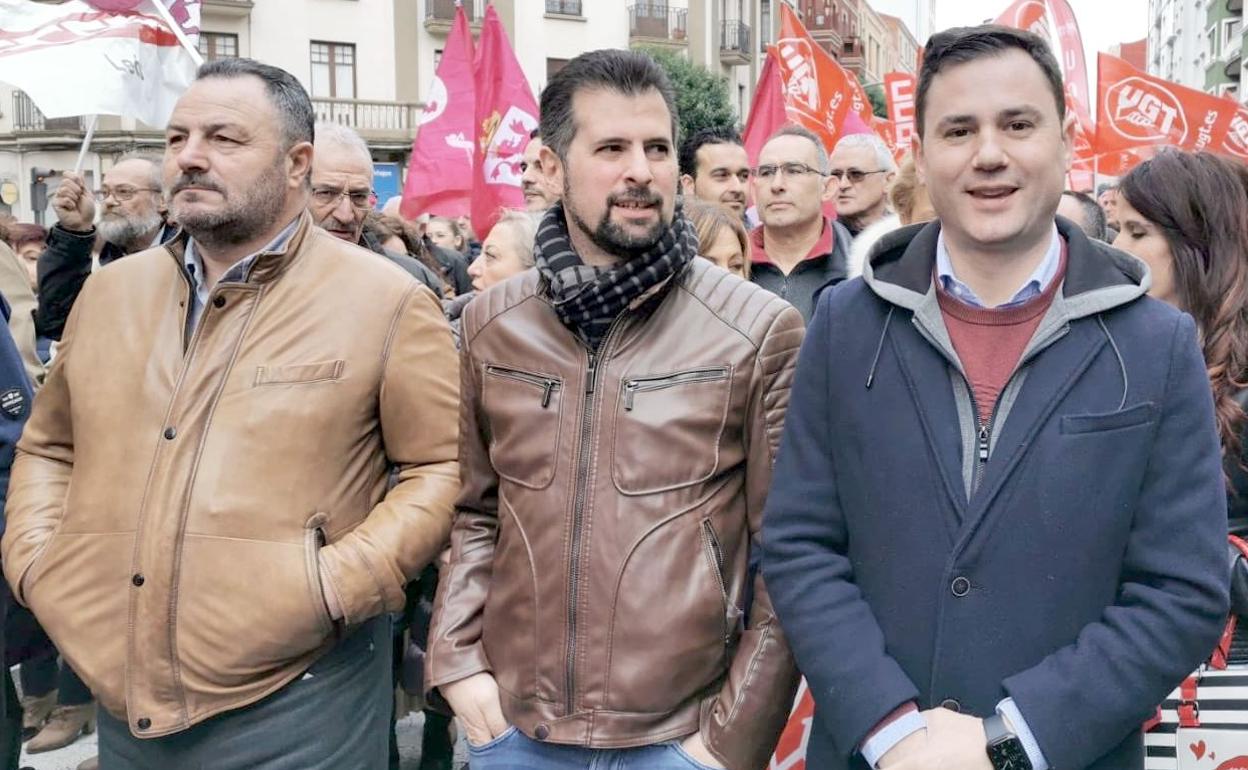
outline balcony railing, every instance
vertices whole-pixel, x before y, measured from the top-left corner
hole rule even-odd
[[[453,22],[456,14],[456,0],[425,0],[426,4],[425,21],[444,21],[448,23]],[[484,0],[466,0],[463,4],[466,15],[469,22],[478,21],[484,16]]]
[[[649,2],[636,4],[628,7],[630,23],[630,37],[638,37],[656,40],[664,40],[682,43],[686,42],[688,37],[687,16],[687,8],[673,8],[664,3]]]
[[[83,120],[80,116],[47,119],[25,92],[14,90],[13,95],[13,123],[14,131],[19,133],[32,132],[83,132]]]
[[[545,0],[545,8],[547,14],[552,14],[576,16],[583,16],[582,0]]]
[[[720,44],[721,56],[728,56],[748,59],[751,45],[751,30],[749,26],[739,21],[730,20],[721,22],[721,31]]]
[[[313,98],[312,102],[317,119],[342,124],[362,132],[373,132],[414,135],[424,108],[424,104],[323,98]]]

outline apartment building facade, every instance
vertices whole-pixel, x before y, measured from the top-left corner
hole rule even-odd
[[[203,0],[199,50],[206,59],[243,55],[277,65],[295,74],[310,92],[319,118],[352,125],[368,140],[376,162],[378,194],[382,200],[401,189],[402,172],[423,110],[423,105],[455,14],[456,0]],[[593,49],[649,46],[676,50],[726,79],[731,99],[742,121],[748,113],[767,43],[774,42],[781,0],[492,0],[535,95],[540,92],[551,75],[577,54]],[[86,131],[85,118],[46,120],[24,94],[0,83],[0,213],[12,213],[24,220],[55,221],[45,202],[64,169],[72,168]],[[122,153],[136,149],[161,149],[164,134],[126,117],[101,116],[84,169],[94,184]],[[475,33],[479,31],[487,0],[462,0]]]

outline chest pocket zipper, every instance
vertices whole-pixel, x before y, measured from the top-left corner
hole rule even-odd
[[[728,367],[714,367],[661,376],[630,378],[624,381],[625,401],[624,407],[627,412],[634,409],[636,393],[655,391],[686,384],[710,381],[726,378],[728,374]]]
[[[559,380],[504,367],[492,365],[487,365],[486,372],[496,376],[532,385],[542,390],[542,399],[541,404],[543,409],[548,408],[551,402],[552,395],[561,389],[562,384]]]

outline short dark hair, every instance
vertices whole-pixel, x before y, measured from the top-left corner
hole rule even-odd
[[[743,146],[743,141],[737,130],[731,126],[714,126],[700,129],[682,143],[679,152],[679,164],[681,173],[696,178],[697,166],[697,152],[704,146],[710,144],[731,144]]]
[[[924,131],[928,93],[936,76],[948,68],[987,57],[998,56],[1012,49],[1020,50],[1028,54],[1041,69],[1049,84],[1055,100],[1059,120],[1065,120],[1065,95],[1060,67],[1047,43],[1037,35],[1026,31],[995,25],[984,25],[975,27],[955,28],[933,34],[925,47],[918,81],[915,106],[916,128],[921,138]]]
[[[223,58],[201,64],[196,76],[196,81],[211,78],[238,78],[252,75],[262,80],[271,101],[281,117],[284,149],[288,149],[298,142],[314,142],[316,116],[308,93],[294,76],[282,69],[247,58]]]
[[[1071,198],[1079,204],[1085,221],[1081,223],[1083,231],[1091,238],[1102,241],[1108,241],[1107,222],[1105,213],[1097,201],[1086,193],[1066,189],[1062,194]]]
[[[628,50],[604,49],[587,52],[574,58],[549,80],[541,95],[539,132],[543,141],[561,160],[565,160],[568,149],[576,133],[573,99],[577,92],[598,89],[626,95],[637,96],[654,89],[662,96],[671,116],[671,129],[673,145],[678,141],[678,126],[674,90],[664,70],[651,56],[642,52]]]

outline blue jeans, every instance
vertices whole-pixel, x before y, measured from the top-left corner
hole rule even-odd
[[[539,742],[531,739],[514,727],[510,727],[504,733],[485,745],[478,747],[469,743],[469,770],[715,770],[691,758],[680,746],[680,741],[670,742],[629,749],[593,749]]]

